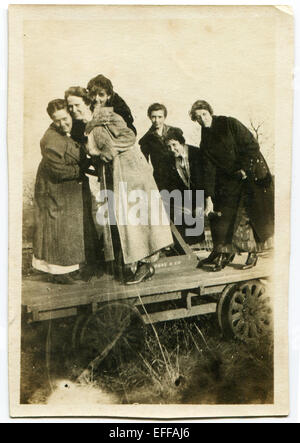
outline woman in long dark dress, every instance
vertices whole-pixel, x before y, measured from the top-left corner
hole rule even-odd
[[[198,122],[202,128],[201,146],[204,165],[204,188],[206,200],[205,215],[220,213],[220,216],[211,217],[210,221],[213,244],[213,250],[209,257],[201,262],[199,266],[210,265],[212,271],[219,271],[232,261],[236,252],[248,252],[248,257],[243,269],[248,269],[256,265],[258,258],[257,254],[263,247],[266,241],[273,235],[274,227],[274,190],[272,177],[265,160],[261,154],[259,144],[250,131],[240,122],[236,118],[221,116],[214,116],[211,106],[201,99],[194,103],[190,112],[191,119]]]

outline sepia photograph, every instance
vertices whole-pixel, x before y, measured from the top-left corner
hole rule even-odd
[[[293,14],[291,8],[272,6],[89,6],[12,5],[9,9],[9,92],[8,121],[9,195],[9,345],[10,407],[12,417],[83,416],[156,418],[288,415],[289,408],[288,383],[288,286],[291,156],[293,113]]]

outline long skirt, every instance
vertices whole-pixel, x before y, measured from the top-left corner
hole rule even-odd
[[[273,245],[273,239],[271,238],[263,242],[260,241],[251,222],[247,209],[247,195],[244,189],[242,189],[235,213],[232,210],[232,208],[222,207],[220,218],[219,220],[217,216],[211,220],[210,224],[213,244],[213,249],[218,252],[223,253],[261,252],[268,249],[271,249]]]

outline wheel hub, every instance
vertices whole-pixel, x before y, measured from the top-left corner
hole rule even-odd
[[[221,306],[222,310],[221,314],[222,320],[222,328],[227,330],[232,335],[244,341],[252,340],[265,333],[270,325],[270,318],[271,310],[269,304],[269,299],[265,294],[265,287],[259,280],[255,280],[232,286],[225,294],[225,302],[224,299]]]

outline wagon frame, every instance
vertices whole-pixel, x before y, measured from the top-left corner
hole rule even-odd
[[[183,240],[177,230],[172,226],[174,238],[178,255],[162,258],[155,264],[156,272],[154,278],[137,285],[129,286],[116,280],[114,276],[107,274],[88,283],[84,282],[68,286],[47,283],[38,275],[34,278],[24,279],[22,291],[22,315],[27,323],[48,321],[76,316],[75,325],[72,332],[72,347],[86,355],[87,366],[80,376],[85,378],[118,344],[120,353],[123,347],[132,347],[142,340],[142,324],[151,324],[209,314],[216,314],[221,331],[225,336],[234,337],[243,341],[255,340],[270,329],[271,317],[270,297],[266,294],[266,284],[272,269],[272,257],[270,253],[260,254],[258,265],[250,270],[241,270],[243,257],[238,257],[236,262],[217,273],[196,268],[200,253],[196,254]],[[46,357],[50,359],[51,349],[50,326],[46,348]]]

